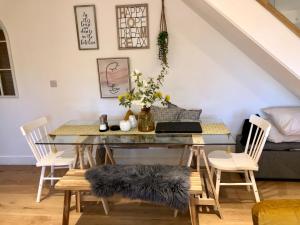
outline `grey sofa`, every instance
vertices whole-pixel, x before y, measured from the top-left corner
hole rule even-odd
[[[266,142],[262,155],[259,162],[259,171],[255,174],[256,178],[263,179],[300,179],[300,142],[276,143]],[[237,146],[236,147],[236,152],[244,152],[244,146],[240,143],[241,135],[238,135],[236,139]]]

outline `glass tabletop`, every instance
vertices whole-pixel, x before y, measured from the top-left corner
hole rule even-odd
[[[201,134],[174,134],[170,133],[160,134],[156,134],[155,132],[145,133],[136,132],[102,133],[98,132],[98,121],[79,121],[69,121],[54,131],[49,133],[51,134],[35,143],[39,145],[113,145],[117,146],[128,145],[163,146],[182,145],[235,145],[235,141],[231,135],[230,132],[214,130],[218,123],[214,123],[213,121],[199,121],[203,127],[208,125],[212,125],[213,129],[210,128],[209,132]],[[116,125],[117,121],[109,121],[109,125]]]

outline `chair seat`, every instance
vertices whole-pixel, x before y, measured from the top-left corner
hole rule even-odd
[[[35,165],[39,167],[42,166],[67,166],[73,164],[75,160],[75,157],[70,157],[72,156],[65,155],[63,151],[58,151],[57,153],[53,153],[48,155]]]
[[[208,159],[211,166],[217,169],[226,171],[247,170],[257,171],[258,170],[258,166],[253,159],[250,158],[250,156],[244,153],[232,153],[224,151],[214,151],[209,154],[208,155]]]

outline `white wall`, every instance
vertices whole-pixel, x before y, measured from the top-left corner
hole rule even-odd
[[[119,51],[117,45],[115,10],[115,4],[139,3],[139,0],[92,0],[88,1],[72,0],[54,0],[50,1],[28,0],[0,0],[0,20],[4,23],[9,34],[19,94],[19,98],[11,99],[0,99],[0,164],[19,163],[32,163],[31,153],[19,131],[19,126],[23,123],[44,115],[50,116],[52,128],[70,119],[97,119],[101,113],[106,113],[112,117],[120,117],[125,110],[118,106],[117,100],[100,99],[96,61],[97,57],[109,57],[126,56],[130,57],[131,68],[137,68],[147,74],[151,75],[156,74],[159,69],[159,64],[157,60],[156,37],[158,33],[160,13],[160,0],[151,0],[140,1],[149,3],[150,19],[151,49],[144,50]],[[239,131],[243,119],[253,113],[258,113],[260,108],[277,105],[299,105],[300,101],[234,46],[179,0],[166,0],[168,27],[170,34],[170,73],[166,80],[164,91],[170,94],[174,103],[189,108],[203,108],[203,114],[208,115],[214,114],[225,121],[235,134]],[[100,50],[92,51],[78,51],[73,5],[91,3],[96,4],[97,13]],[[49,88],[49,81],[54,79],[58,80],[58,88]]]

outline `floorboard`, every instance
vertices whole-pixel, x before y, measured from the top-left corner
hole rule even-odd
[[[61,224],[62,216],[63,193],[52,190],[46,183],[43,193],[43,198],[40,204],[35,202],[39,173],[39,169],[33,166],[0,166],[0,225],[57,225]],[[115,199],[110,204],[111,212],[109,216],[105,216],[101,205],[89,204],[85,205],[85,212],[81,214],[75,212],[74,206],[70,216],[70,225],[131,225],[135,224],[150,225],[183,225],[190,224],[188,214],[179,214],[179,218],[172,218],[173,211],[169,208],[136,201],[130,201],[123,199]],[[200,225],[252,225],[251,216],[251,209],[254,204],[254,198],[252,192],[248,192],[245,187],[221,187],[220,200],[224,215],[224,219],[220,220],[216,215],[212,213],[206,207],[199,210],[200,221]],[[300,182],[266,181],[259,181],[258,184],[259,191],[262,199],[300,199]],[[234,175],[223,178],[233,181],[240,180],[239,176]],[[72,206],[76,200],[72,197]]]

